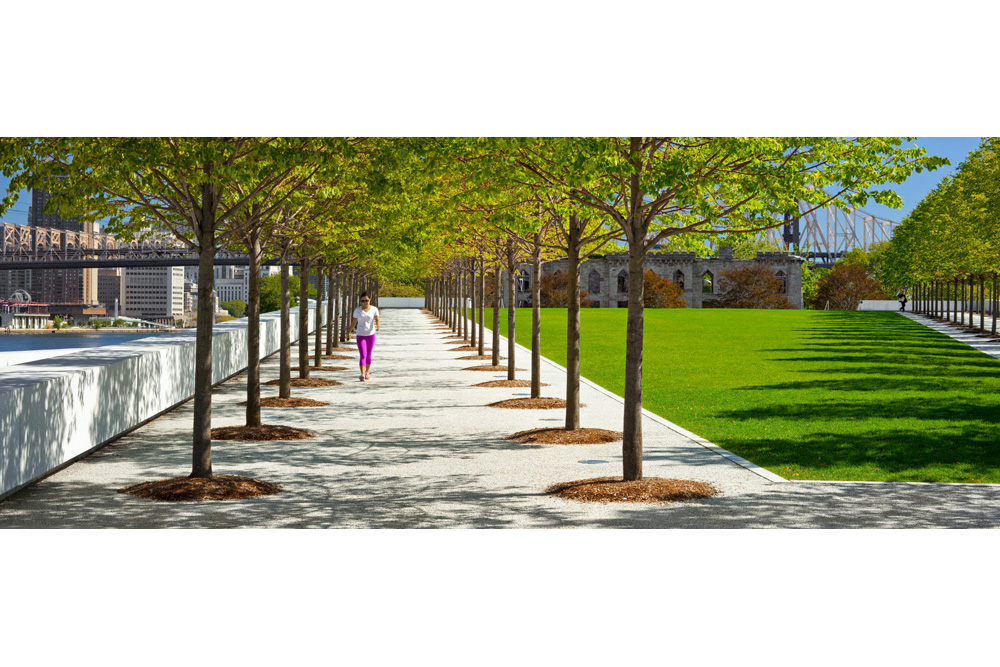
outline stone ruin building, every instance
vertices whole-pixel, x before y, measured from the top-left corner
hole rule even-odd
[[[700,308],[707,302],[716,298],[719,292],[722,272],[750,266],[767,266],[783,283],[783,290],[793,309],[803,308],[802,291],[802,266],[805,260],[799,256],[780,252],[758,252],[755,259],[734,259],[730,247],[719,248],[719,256],[710,258],[697,257],[695,252],[649,253],[644,266],[661,277],[672,280],[683,287],[682,295],[689,308]],[[586,297],[594,302],[594,307],[627,307],[628,253],[620,252],[580,262],[580,287]],[[519,266],[516,282],[516,307],[531,306],[531,263],[526,263]],[[543,262],[541,271],[543,276],[559,271],[568,272],[568,259]]]

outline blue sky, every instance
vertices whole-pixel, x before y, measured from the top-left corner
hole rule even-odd
[[[904,204],[902,209],[893,209],[871,202],[864,210],[877,216],[897,221],[901,221],[918,202],[939,183],[942,178],[952,173],[971,151],[978,147],[981,137],[930,137],[917,139],[916,144],[925,148],[929,154],[948,158],[952,164],[932,172],[925,171],[911,176],[906,182],[894,187],[897,193],[902,197]],[[23,192],[13,209],[3,216],[3,222],[22,224],[27,222],[27,212],[30,205],[30,193]],[[5,194],[9,179],[0,175],[0,190]]]

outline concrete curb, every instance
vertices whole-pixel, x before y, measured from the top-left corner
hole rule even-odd
[[[787,482],[790,481],[768,470],[732,453],[705,439],[643,408],[642,415],[660,424],[702,446],[716,454],[772,482]],[[624,398],[600,386],[581,375],[581,382],[614,400],[624,406]],[[569,373],[566,368],[543,356],[539,356],[542,361],[565,373]],[[516,347],[528,354],[530,359],[531,350],[515,342]],[[506,343],[507,338],[501,334],[499,338]],[[484,328],[492,334],[492,329]]]

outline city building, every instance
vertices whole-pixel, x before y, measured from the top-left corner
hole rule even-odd
[[[130,267],[122,269],[120,311],[121,315],[157,322],[171,324],[177,319],[182,319],[184,311],[184,267]]]
[[[49,325],[49,315],[48,304],[32,302],[28,303],[16,301],[10,301],[0,298],[0,328],[5,330],[12,329],[46,329]]]
[[[98,301],[97,269],[88,268],[84,269],[35,269],[30,271],[30,291],[32,300],[57,304],[79,304],[96,305]],[[95,222],[82,220],[78,217],[64,219],[56,212],[46,212],[45,207],[51,196],[46,190],[33,189],[29,220],[30,226],[69,232],[93,233],[95,229]]]
[[[105,309],[108,315],[116,315],[116,306],[119,312],[121,308],[122,268],[102,268],[98,270],[98,301]]]
[[[778,252],[758,253],[755,259],[734,259],[731,248],[722,247],[716,257],[699,257],[694,253],[650,253],[645,259],[645,268],[652,271],[662,278],[670,279],[682,287],[682,296],[689,307],[699,308],[718,297],[722,272],[750,266],[766,266],[782,281],[783,291],[792,307],[798,309],[803,308],[802,291],[802,266],[805,260],[799,256]],[[628,307],[628,253],[618,252],[581,262],[579,272],[581,289],[587,299],[593,301],[593,307]],[[531,306],[531,296],[532,264],[520,264],[515,282],[515,302],[518,307]],[[568,259],[542,263],[542,276],[568,270]]]

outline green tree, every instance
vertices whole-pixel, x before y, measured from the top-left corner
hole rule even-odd
[[[211,477],[212,328],[214,321],[214,258],[219,249],[240,240],[246,228],[237,221],[238,214],[262,193],[285,182],[304,161],[323,161],[323,151],[305,151],[318,140],[255,137],[198,138],[144,137],[136,138],[0,138],[0,168],[12,177],[3,205],[8,208],[16,191],[41,185],[52,194],[49,205],[74,214],[109,218],[108,230],[120,237],[135,238],[158,228],[170,231],[199,257],[198,311],[194,378],[194,397],[191,477]]]
[[[281,275],[270,275],[261,278],[260,309],[262,313],[274,312],[281,309]],[[298,307],[299,275],[289,275],[289,290],[291,294],[291,307]],[[313,298],[317,297],[315,285],[309,285],[309,297]]]
[[[914,169],[933,168],[947,161],[927,157],[921,148],[903,149],[898,138],[771,138],[767,137],[679,138],[628,137],[624,138],[569,138],[501,141],[501,147],[556,195],[609,217],[619,228],[628,245],[629,304],[626,339],[625,400],[623,452],[623,474],[625,481],[642,479],[642,421],[641,378],[643,341],[643,291],[645,255],[665,238],[690,233],[720,236],[757,233],[782,226],[785,211],[798,211],[798,201],[810,202],[809,212],[827,204],[858,207],[870,199],[898,208],[901,199],[892,191],[879,186],[904,181]]]
[[[228,312],[234,318],[238,319],[243,317],[247,309],[247,304],[241,300],[237,299],[221,302],[220,307]]]

